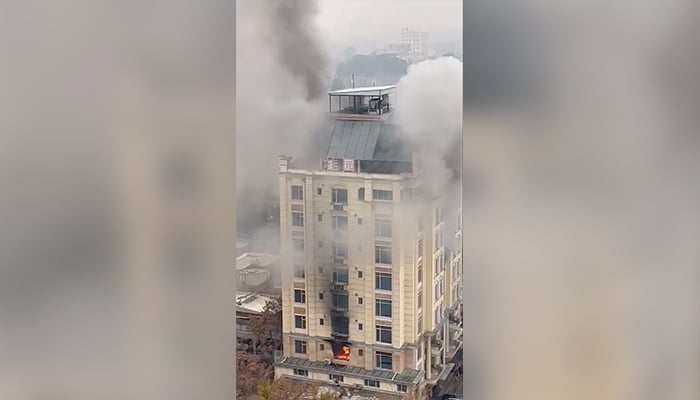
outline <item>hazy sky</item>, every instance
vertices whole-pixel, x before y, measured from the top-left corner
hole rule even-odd
[[[352,45],[358,45],[375,41],[380,45],[385,43],[396,42],[400,41],[400,32],[403,27],[430,32],[432,40],[457,40],[461,38],[462,22],[462,2],[457,0],[319,0],[320,8],[318,23],[325,44],[334,50]]]

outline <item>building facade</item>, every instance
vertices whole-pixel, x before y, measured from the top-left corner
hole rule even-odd
[[[433,196],[413,170],[415,155],[405,149],[389,149],[395,129],[390,123],[392,87],[348,89],[330,94],[350,97],[343,107],[343,99],[329,100],[332,115],[335,121],[326,157],[317,170],[296,169],[289,157],[281,157],[279,166],[280,218],[283,259],[289,261],[282,278],[283,330],[283,351],[276,359],[276,375],[380,392],[399,393],[436,381],[444,371],[450,354],[456,347],[454,328],[458,325],[453,312],[461,302],[461,246],[446,246],[446,235],[457,235],[462,222],[456,207],[448,213],[435,205]],[[450,224],[444,220],[448,214],[460,221]]]
[[[425,32],[414,31],[404,27],[401,32],[401,43],[407,46],[409,51],[410,59],[412,62],[419,61],[427,56],[427,52],[426,45],[429,39],[429,33]]]

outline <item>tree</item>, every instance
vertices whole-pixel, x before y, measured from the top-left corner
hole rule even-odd
[[[264,383],[272,381],[273,375],[272,367],[268,364],[263,362],[258,358],[247,354],[241,351],[237,351],[237,380],[236,385],[237,399],[246,399],[256,394],[259,386]]]
[[[319,385],[298,382],[287,379],[275,379],[277,380],[260,383],[257,389],[255,400],[320,400],[337,400],[340,396],[327,392],[321,392]]]
[[[275,336],[276,333],[281,331],[282,317],[282,310],[280,302],[275,300],[272,300],[267,302],[262,311],[261,315],[252,317],[249,322],[249,329],[253,334],[256,342],[261,344],[267,339],[268,339],[277,345],[278,341]]]

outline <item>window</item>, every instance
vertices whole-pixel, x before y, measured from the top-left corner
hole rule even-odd
[[[344,294],[333,294],[333,307],[340,309],[344,309],[344,310],[348,309],[348,295]]]
[[[297,369],[293,369],[293,373],[294,375],[308,377],[308,370]]]
[[[306,329],[306,318],[305,316],[295,315],[295,328],[302,329]]]
[[[292,212],[292,225],[296,227],[303,227],[304,225],[304,214],[299,212]]]
[[[303,200],[303,187],[294,185],[291,187],[292,193],[292,200]]]
[[[375,190],[377,189],[373,190],[373,200],[388,201],[392,201],[393,199],[393,191],[391,190]]]
[[[359,188],[358,191],[358,200],[363,201],[364,201],[365,197],[365,188]]]
[[[305,290],[297,289],[295,289],[294,292],[294,302],[304,304],[306,300]]]
[[[325,321],[323,320],[325,319],[321,318],[319,320],[319,324],[320,326],[324,326]],[[323,346],[321,343],[321,350],[323,350]]]
[[[347,204],[348,202],[347,189],[333,188],[332,191],[332,202],[335,204]]]
[[[358,349],[358,356],[362,357],[364,352],[362,349]]]
[[[331,381],[340,382],[344,382],[344,377],[341,375],[333,374],[329,374],[329,378]]]
[[[391,254],[392,250],[391,245],[383,244],[375,244],[375,263],[380,264],[392,264],[392,256]]]
[[[391,220],[382,219],[384,220],[377,219],[379,220],[375,220],[375,236],[380,237],[392,237],[392,224]]]
[[[380,382],[377,380],[365,379],[364,381],[364,385],[370,387],[379,388],[380,386]]]
[[[343,283],[348,283],[349,281],[349,277],[348,270],[346,269],[340,268],[338,269],[334,269],[333,274],[333,280],[334,282]]]
[[[418,283],[422,283],[423,275],[423,271],[422,264],[419,264],[417,268],[417,281]]]
[[[357,223],[358,225],[362,225],[363,221],[361,220],[363,219],[358,217],[357,219]]]
[[[422,315],[418,317],[417,326],[417,332],[415,333],[419,334],[423,332],[423,319]]]
[[[319,344],[319,350],[323,351],[324,349],[325,351],[325,347],[323,343]]]
[[[333,216],[332,219],[332,226],[334,230],[339,231],[347,231],[348,221],[348,217],[346,216]]]
[[[305,266],[303,265],[298,264],[294,266],[294,277],[297,278],[305,278]]]
[[[379,272],[375,274],[375,288],[378,290],[386,290],[390,291],[391,290],[392,282],[392,275],[389,273],[379,273]]]
[[[318,214],[317,217],[318,222],[322,222],[323,218],[323,215],[322,214]]]
[[[363,277],[363,271],[358,271],[357,274],[358,279],[362,279]]]
[[[392,355],[391,353],[381,352],[376,352],[375,355],[376,364],[376,368],[385,369],[392,369]]]
[[[418,259],[422,259],[423,255],[423,240],[422,238],[418,240],[417,245],[417,257]]]
[[[297,251],[304,251],[304,239],[297,238],[293,238],[295,239],[292,239],[292,245],[294,250]]]
[[[363,299],[362,297],[358,297],[358,304],[361,305],[363,304]]]
[[[362,331],[363,329],[363,323],[358,323],[358,330]]]
[[[377,299],[375,303],[375,315],[379,317],[387,317],[392,318],[392,300]]]
[[[319,300],[324,300],[324,294],[323,292],[319,292]]]
[[[325,274],[324,273],[324,267],[320,266],[318,268],[318,273],[321,275]]]
[[[402,392],[407,392],[407,385],[405,384],[397,384],[397,391]]]
[[[322,194],[322,188],[317,188],[317,195],[321,196]]]
[[[417,298],[417,305],[418,309],[422,309],[423,299],[423,297],[422,292],[419,292]]]
[[[392,342],[391,335],[392,337],[392,328],[389,326],[376,325],[376,341],[380,343],[382,343],[391,344]]]
[[[300,354],[306,354],[307,352],[307,342],[305,341],[299,340],[295,340],[295,353]]]
[[[435,282],[434,288],[435,300],[437,301],[440,297],[440,292],[439,294],[440,288],[440,282],[438,281],[439,282]]]
[[[346,243],[334,243],[333,252],[333,256],[336,257],[344,258],[348,256],[348,248]]]

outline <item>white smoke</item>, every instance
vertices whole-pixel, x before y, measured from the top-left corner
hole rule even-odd
[[[396,114],[393,121],[400,126],[406,140],[414,149],[418,156],[419,174],[423,178],[425,183],[431,185],[434,196],[440,199],[439,205],[446,211],[445,219],[452,222],[456,219],[456,211],[460,202],[461,190],[461,156],[462,102],[462,62],[452,57],[443,57],[438,59],[428,60],[410,66],[406,75],[399,80],[397,87]]]

